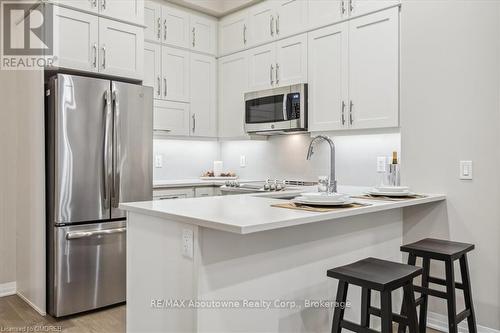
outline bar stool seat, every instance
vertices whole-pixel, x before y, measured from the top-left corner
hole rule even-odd
[[[422,268],[375,258],[367,258],[351,264],[327,270],[327,276],[339,280],[336,300],[337,306],[346,302],[349,283],[362,287],[361,312],[361,325],[343,319],[345,309],[340,306],[335,307],[332,325],[332,333],[340,333],[343,328],[356,332],[376,332],[370,328],[370,314],[381,318],[382,333],[392,332],[392,322],[395,321],[410,328],[410,333],[417,333],[418,325],[413,284],[413,279],[422,273]],[[408,305],[404,315],[396,314],[392,312],[391,292],[402,287],[404,291],[403,302]],[[379,291],[381,295],[381,308],[379,309],[371,306],[371,290]]]
[[[427,238],[416,242],[401,246],[401,251],[409,253],[408,262],[409,265],[416,265],[416,258],[421,256],[423,269],[421,285],[415,285],[414,290],[422,295],[416,301],[416,305],[420,306],[419,327],[419,333],[425,333],[427,324],[427,308],[429,296],[445,299],[447,303],[449,333],[458,333],[458,324],[467,318],[469,333],[473,333],[477,332],[477,327],[472,298],[470,278],[468,263],[467,258],[467,253],[473,250],[475,246],[471,244],[438,239]],[[445,278],[434,277],[430,275],[430,260],[436,260],[444,262],[445,270]],[[456,289],[460,289],[464,292],[465,310],[457,314],[456,301]],[[459,259],[461,276],[461,282],[455,282],[454,262]],[[446,287],[445,291],[430,288],[428,284],[436,284]],[[398,332],[403,333],[405,330],[405,324],[400,324]],[[402,315],[406,312],[405,302],[403,302]]]

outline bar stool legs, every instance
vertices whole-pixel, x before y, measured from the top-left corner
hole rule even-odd
[[[468,266],[467,257],[468,256],[464,255],[459,259],[463,288],[465,303],[465,307],[470,310],[470,314],[467,318],[469,332],[473,333],[477,333],[477,326],[475,318],[475,313],[473,305],[470,278]]]
[[[341,333],[341,322],[344,316],[345,308],[339,306],[335,308],[331,333]],[[348,284],[346,281],[339,281],[338,286],[336,301],[337,305],[345,304],[347,298]]]

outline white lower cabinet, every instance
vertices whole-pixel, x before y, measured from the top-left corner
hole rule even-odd
[[[309,59],[308,63],[309,81],[309,131],[323,131],[345,129],[361,129],[391,127],[398,127],[399,120],[399,9],[394,7],[309,33]]]
[[[248,89],[248,58],[246,52],[240,52],[229,56],[223,57],[218,60],[219,95],[218,136],[223,138],[242,137],[246,135],[244,128],[244,111],[245,107],[244,98],[244,94]]]
[[[154,115],[153,126],[155,135],[189,136],[190,132],[190,117],[189,104],[187,103],[158,100],[154,100]]]
[[[190,100],[191,122],[191,136],[213,137],[217,137],[217,120],[216,97],[216,66],[215,57],[192,53],[190,60],[190,90],[191,96]]]
[[[153,200],[165,200],[174,199],[191,198],[195,196],[195,188],[191,187],[184,187],[182,188],[160,189],[154,189],[153,192]]]

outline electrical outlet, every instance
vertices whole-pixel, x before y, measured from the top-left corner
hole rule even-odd
[[[240,167],[246,167],[246,156],[244,155],[240,155]]]
[[[386,172],[386,170],[387,158],[384,156],[380,156],[378,157],[377,158],[377,171],[378,173],[382,173]]]
[[[183,229],[182,232],[182,255],[188,258],[193,258],[193,248],[194,246],[193,231],[189,229]]]
[[[473,170],[472,161],[460,161],[460,179],[465,180],[472,180],[473,178]]]
[[[162,168],[163,166],[163,161],[162,156],[161,154],[157,154],[156,156],[155,154],[155,167],[158,168]]]

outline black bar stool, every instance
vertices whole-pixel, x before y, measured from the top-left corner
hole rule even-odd
[[[455,242],[444,240],[427,238],[411,244],[401,246],[401,251],[409,253],[408,265],[416,265],[416,257],[421,257],[423,269],[422,280],[421,286],[414,286],[415,291],[421,293],[421,297],[417,299],[416,305],[420,307],[420,313],[419,332],[423,333],[426,331],[427,319],[428,295],[448,300],[447,301],[449,332],[454,333],[458,332],[458,324],[465,319],[467,319],[468,327],[470,333],[476,333],[477,329],[471,291],[469,271],[467,257],[467,253],[475,248],[473,244]],[[444,261],[446,274],[445,279],[430,276],[430,259]],[[457,314],[455,288],[463,289],[465,304],[465,310]],[[454,260],[459,260],[462,282],[455,282],[454,265]],[[446,292],[436,290],[429,288],[429,283],[440,285],[446,287]],[[400,333],[405,331],[405,327],[403,323],[399,328]],[[405,303],[404,301],[401,314],[405,314]]]
[[[340,280],[339,281],[336,299],[337,305],[334,311],[332,327],[332,333],[340,333],[342,328],[359,333],[375,333],[376,331],[370,328],[370,314],[381,318],[382,333],[392,333],[392,322],[394,321],[409,327],[411,333],[417,333],[418,325],[413,284],[413,279],[423,273],[421,268],[404,264],[373,258],[367,258],[351,264],[327,270],[327,276]],[[361,321],[360,325],[344,319],[344,308],[337,306],[346,302],[349,283],[362,287],[361,312]],[[404,291],[404,303],[408,305],[404,316],[392,312],[391,292],[402,287]],[[379,291],[381,295],[381,308],[379,309],[371,306],[371,290]]]

